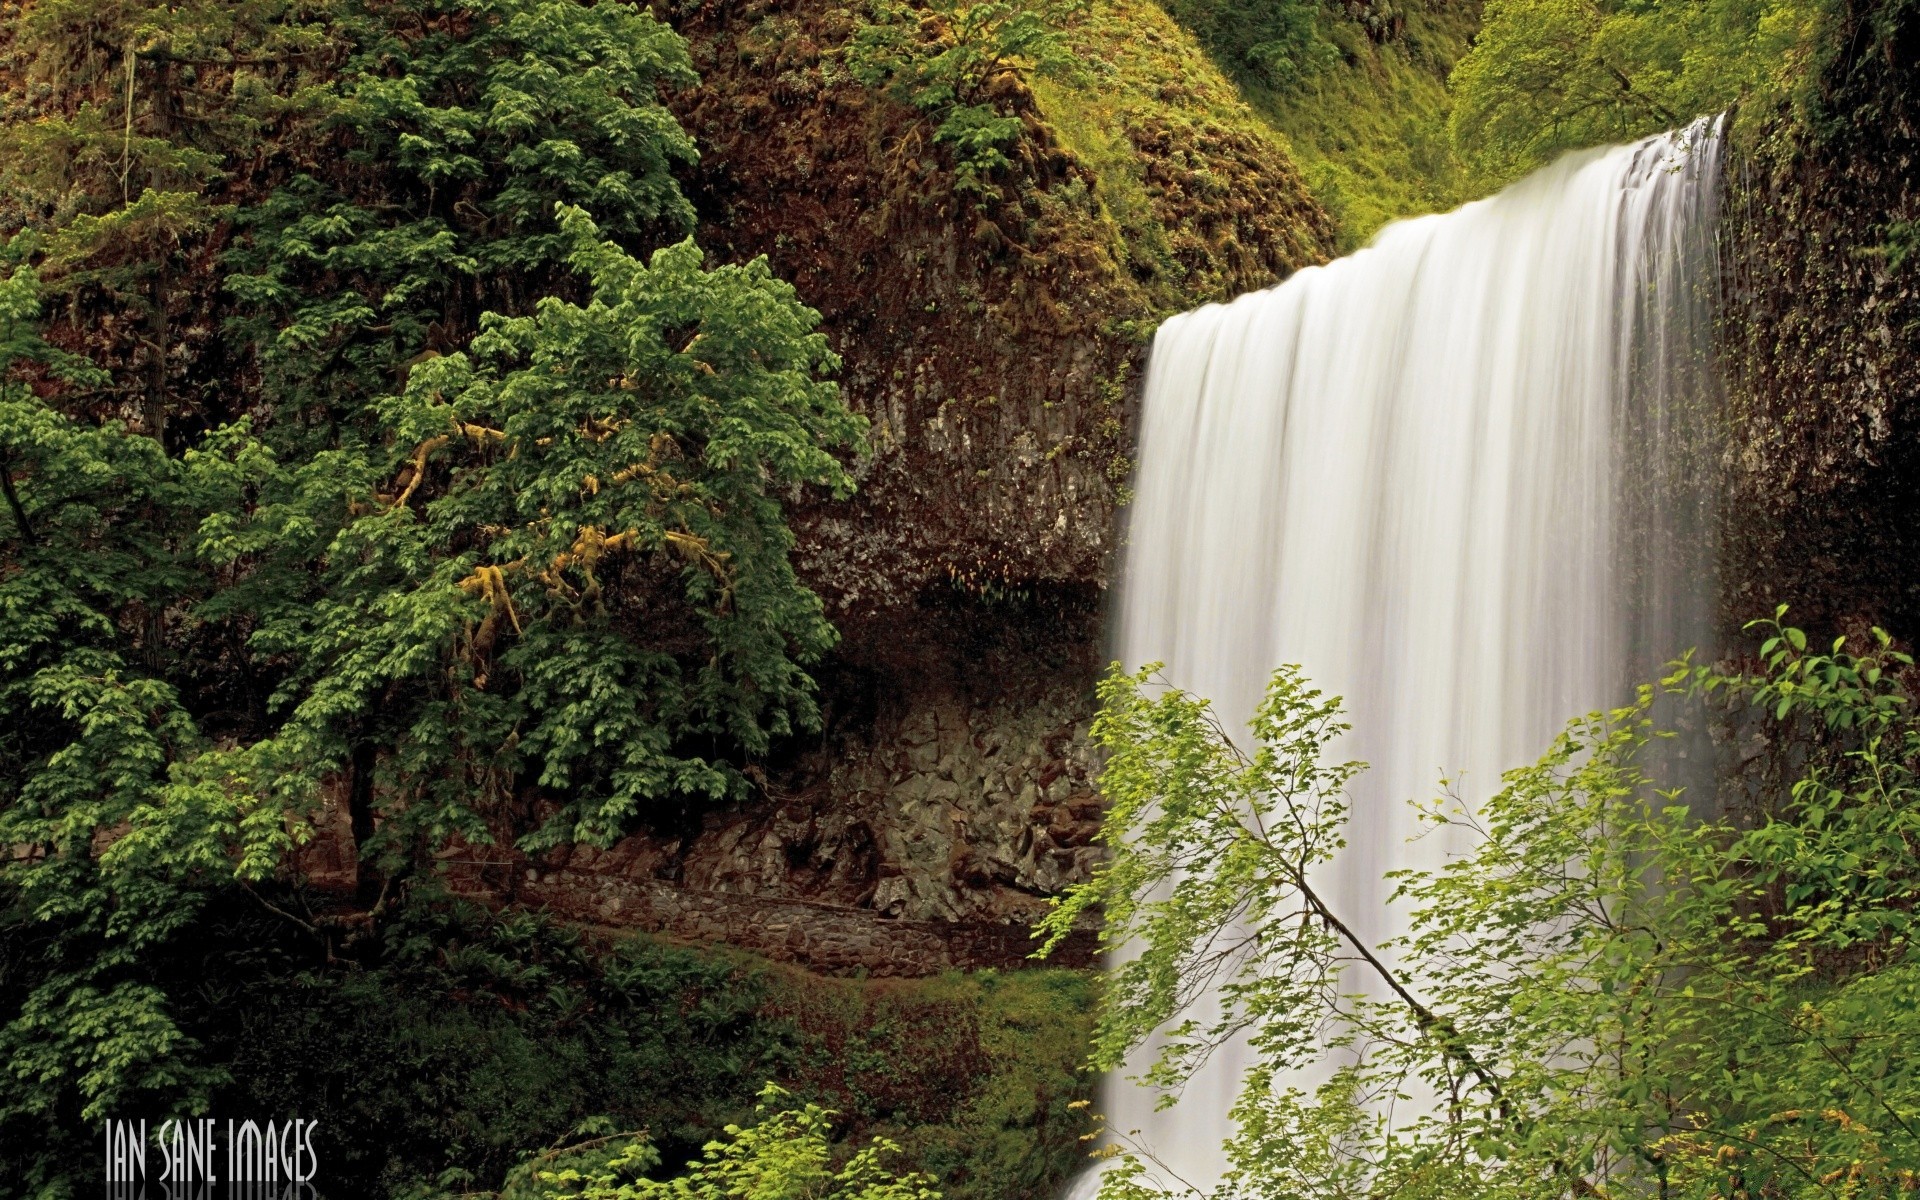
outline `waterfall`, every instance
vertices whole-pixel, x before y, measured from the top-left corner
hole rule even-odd
[[[1161,660],[1169,683],[1213,700],[1228,728],[1243,728],[1274,666],[1298,662],[1325,691],[1343,696],[1354,728],[1339,754],[1370,763],[1354,794],[1347,846],[1319,886],[1344,919],[1375,945],[1404,928],[1387,906],[1386,871],[1435,864],[1448,848],[1432,837],[1418,842],[1411,800],[1434,797],[1443,773],[1469,802],[1496,786],[1502,771],[1537,758],[1568,718],[1625,699],[1630,685],[1711,633],[1713,585],[1711,301],[1718,287],[1713,238],[1720,123],[1700,122],[1683,132],[1567,158],[1487,200],[1386,228],[1370,247],[1269,289],[1170,319],[1155,337],[1144,386],[1139,463],[1118,606],[1115,654],[1129,667]],[[1157,1094],[1129,1080],[1147,1061],[1105,1082],[1098,1109],[1160,1162],[1163,1184],[1209,1186],[1225,1166],[1220,1148],[1245,1061],[1230,1045],[1187,1085],[1177,1106],[1156,1111]]]

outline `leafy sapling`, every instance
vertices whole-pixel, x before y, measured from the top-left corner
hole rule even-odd
[[[1920,1183],[1920,1075],[1883,1065],[1919,1030],[1913,1005],[1892,999],[1920,981],[1908,947],[1911,914],[1920,897],[1920,731],[1898,677],[1911,662],[1879,631],[1867,652],[1815,651],[1779,614],[1767,623],[1761,671],[1730,674],[1684,662],[1627,706],[1574,720],[1538,763],[1509,772],[1497,794],[1472,807],[1449,795],[1420,806],[1425,820],[1465,849],[1442,866],[1394,877],[1409,933],[1369,947],[1313,887],[1314,871],[1338,852],[1354,764],[1323,759],[1346,728],[1338,708],[1290,666],[1277,671],[1239,749],[1204,701],[1117,669],[1103,682],[1095,736],[1110,754],[1102,779],[1109,860],[1058,905],[1042,927],[1050,945],[1098,912],[1114,957],[1091,1064],[1111,1071],[1156,1033],[1163,1043],[1144,1080],[1171,1093],[1216,1047],[1237,1036],[1252,1050],[1219,1194],[1412,1197],[1731,1196],[1843,1197]],[[1716,700],[1801,746],[1799,776],[1759,813],[1705,818],[1662,782],[1656,698]],[[1125,1161],[1102,1179],[1109,1200],[1160,1195],[1140,1162]],[[1220,1016],[1201,1022],[1188,1011],[1201,992],[1213,993]]]

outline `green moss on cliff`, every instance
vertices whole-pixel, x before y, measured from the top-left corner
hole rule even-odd
[[[1450,208],[1471,197],[1465,174],[1452,149],[1446,128],[1451,104],[1446,82],[1453,65],[1465,54],[1480,20],[1478,0],[1436,0],[1399,6],[1404,22],[1388,40],[1373,41],[1359,25],[1341,19],[1330,22],[1330,35],[1340,49],[1341,61],[1279,91],[1248,78],[1241,85],[1254,109],[1286,136],[1316,198],[1335,219],[1341,252],[1361,246],[1390,220]]]
[[[1391,219],[1450,207],[1467,198],[1464,175],[1448,141],[1448,73],[1467,49],[1479,20],[1478,0],[1442,0],[1404,5],[1371,24],[1323,11],[1317,18],[1330,53],[1293,73],[1283,87],[1239,55],[1209,49],[1154,0],[1097,0],[1069,36],[1083,69],[1033,86],[1044,113],[1068,147],[1099,176],[1101,198],[1122,237],[1135,275],[1176,285],[1164,302],[1176,306],[1244,289],[1235,251],[1249,228],[1265,222],[1343,252],[1357,247]],[[1332,223],[1290,202],[1300,177]],[[1185,168],[1184,156],[1207,160],[1179,186],[1168,188],[1166,176]],[[1236,226],[1234,239],[1194,237],[1195,228],[1218,229],[1224,216]],[[1226,196],[1263,213],[1243,215]],[[1199,212],[1200,197],[1221,211]]]
[[[1270,284],[1304,263],[1320,260],[1331,247],[1331,227],[1310,198],[1284,141],[1264,123],[1194,39],[1151,0],[1096,0],[1067,33],[1077,68],[1033,83],[1041,112],[1071,152],[1094,171],[1103,211],[1115,227],[1128,269],[1162,310],[1176,310]]]

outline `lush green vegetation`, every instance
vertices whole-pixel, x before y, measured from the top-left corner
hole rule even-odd
[[[653,810],[741,796],[751,764],[818,719],[809,670],[837,636],[790,565],[786,508],[807,490],[844,495],[865,425],[842,405],[818,319],[761,261],[712,268],[687,235],[694,213],[674,177],[697,153],[663,98],[696,82],[682,38],[634,5],[560,0],[211,1],[188,5],[36,3],[5,13],[0,145],[7,275],[0,282],[0,707],[0,1063],[0,1194],[66,1196],[96,1176],[95,1122],[118,1113],[296,1112],[323,1123],[328,1186],[342,1195],[423,1195],[539,1185],[534,1163],[578,1162],[578,1144],[642,1128],[655,1176],[680,1171],[775,1078],[798,1098],[768,1146],[833,1144],[831,1175],[854,1188],[895,1186],[842,1162],[842,1139],[881,1136],[957,1198],[1047,1193],[1075,1160],[1090,981],[1055,971],[890,984],[830,980],[633,944],[608,948],[529,917],[492,917],[436,900],[435,857],[451,844],[609,842]],[[1007,65],[914,54],[897,84],[963,164],[1001,144],[991,122],[962,129],[979,84]],[[352,899],[307,896],[288,867],[324,789],[349,808],[362,888]],[[1022,63],[1054,34],[980,9],[963,26]]]
[[[1334,219],[1342,252],[1358,248],[1389,220],[1448,208],[1468,197],[1465,177],[1448,135],[1448,75],[1466,50],[1478,22],[1478,4],[1413,0],[1402,4],[1270,3],[1247,5],[1181,0],[1166,7],[1197,36],[1236,83],[1260,119],[1280,133],[1318,201]]]
[[[1778,621],[1765,623],[1759,671],[1731,676],[1684,663],[1630,706],[1577,719],[1537,764],[1510,772],[1500,793],[1475,812],[1444,796],[1422,814],[1467,847],[1442,868],[1397,876],[1412,932],[1387,946],[1363,943],[1314,887],[1315,870],[1341,847],[1345,788],[1364,765],[1327,761],[1326,748],[1345,729],[1339,707],[1290,667],[1277,672],[1251,726],[1251,754],[1229,742],[1206,702],[1175,690],[1151,695],[1152,668],[1108,677],[1097,735],[1112,754],[1103,776],[1112,860],[1057,910],[1054,931],[1101,905],[1108,942],[1134,941],[1140,954],[1113,972],[1094,1059],[1112,1067],[1157,1029],[1167,1033],[1150,1078],[1172,1086],[1226,1038],[1246,1032],[1258,1061],[1237,1103],[1231,1186],[1254,1194],[1533,1197],[1597,1195],[1840,1197],[1905,1194],[1920,1185],[1920,1078],[1904,1050],[1920,1032],[1912,999],[1920,980],[1910,941],[1920,881],[1920,726],[1902,679],[1913,665],[1881,632],[1857,652],[1842,638],[1824,651]],[[1765,736],[1791,779],[1725,816],[1666,781],[1657,702],[1724,704],[1747,736]],[[1352,1057],[1311,1092],[1286,1083],[1288,1071],[1323,1060],[1331,1044]],[[1107,1196],[1154,1195],[1134,1163],[1108,1176]],[[1185,1000],[1210,982],[1223,998],[1218,1019],[1185,1017]],[[1414,1101],[1383,1116],[1382,1096]]]
[[[1334,64],[1338,52],[1330,36],[1328,15],[1315,0],[1263,0],[1245,5],[1214,0],[1170,0],[1165,6],[1170,16],[1195,33],[1204,46],[1239,76],[1250,76],[1271,87],[1287,88]]]
[[[851,490],[865,425],[842,404],[819,318],[762,261],[709,265],[678,178],[699,156],[668,100],[698,82],[683,38],[626,0],[37,0],[0,11],[0,959],[0,1194],[70,1195],[96,1166],[91,1124],[110,1112],[296,1111],[323,1122],[331,1180],[343,1195],[830,1196],[996,1200],[1047,1193],[1076,1159],[1092,981],[1063,971],[891,983],[835,981],[469,910],[439,895],[435,856],[456,844],[611,842],[651,812],[743,797],[754,765],[820,720],[811,673],[837,635],[791,565],[790,505]],[[1137,677],[1107,687],[1114,864],[1063,908],[1055,927],[1104,903],[1113,937],[1143,931],[1154,949],[1116,977],[1096,1056],[1105,1064],[1167,1018],[1196,935],[1240,904],[1283,925],[1234,1019],[1269,1028],[1275,1069],[1310,1053],[1286,1017],[1318,1004],[1391,1047],[1316,1095],[1247,1100],[1244,1178],[1280,1192],[1533,1195],[1591,1176],[1699,1195],[1912,1188],[1914,1082],[1881,1048],[1913,1034],[1905,930],[1914,880],[1860,863],[1910,862],[1915,733],[1890,649],[1816,653],[1782,629],[1755,678],[1685,677],[1673,687],[1754,700],[1808,769],[1758,823],[1688,820],[1660,793],[1650,704],[1587,719],[1480,818],[1481,850],[1458,870],[1401,881],[1424,918],[1404,950],[1409,1004],[1358,1005],[1327,985],[1342,946],[1302,872],[1337,839],[1340,768],[1316,757],[1338,714],[1287,674],[1265,710],[1265,755],[1239,760],[1190,697],[1143,698]],[[1637,135],[1736,102],[1811,117],[1829,15],[1823,0],[1494,0],[1471,53],[1476,7],[1221,0],[875,0],[847,10],[832,69],[923,120],[958,203],[926,211],[1075,222],[1062,280],[1096,259],[1134,290],[1105,335],[1143,336],[1145,316],[1232,294],[1576,147]],[[287,872],[324,789],[349,809],[362,894],[316,911]],[[1383,1143],[1350,1097],[1397,1072],[1458,1093],[1460,1104]],[[1257,804],[1280,770],[1304,804],[1299,841],[1263,842],[1195,799]],[[1915,253],[1911,221],[1886,230],[1891,269]],[[1009,184],[1024,153],[1052,173],[1044,190]],[[1225,1027],[1174,1044],[1170,1079]],[[1180,870],[1173,908],[1133,899]],[[972,236],[1026,259],[986,220]],[[1568,1051],[1567,1029],[1607,1034]]]
[[[1350,20],[1322,18],[1329,38],[1338,47],[1338,58],[1281,89],[1254,79],[1245,85],[1256,111],[1285,136],[1315,195],[1337,223],[1341,251],[1357,249],[1390,220],[1448,209],[1474,196],[1446,125],[1453,101],[1445,83],[1456,62],[1465,54],[1478,24],[1478,8],[1470,3],[1413,3],[1395,6],[1393,25],[1376,30]]]
[[[1315,210],[1284,146],[1195,39],[1152,0],[1092,0],[1067,20],[1063,38],[1071,60],[1061,69],[1033,77],[1032,88],[1040,112],[1065,147],[1091,170],[1100,215],[1127,276],[1141,287],[1150,314],[1169,314],[1208,300],[1223,300],[1271,281],[1326,254],[1333,241],[1323,215]],[[1150,330],[1143,321],[1126,332],[1143,340]]]
[[[864,425],[841,405],[817,317],[759,262],[709,270],[684,234],[693,214],[670,172],[695,154],[659,92],[694,82],[682,40],[639,8],[568,0],[331,4],[31,5],[6,16],[12,73],[0,133],[12,221],[0,294],[0,464],[5,482],[0,579],[0,836],[9,968],[0,1117],[16,1139],[127,1108],[204,1109],[226,1074],[186,1021],[185,979],[153,969],[217,894],[270,881],[327,781],[346,786],[376,919],[447,842],[609,840],[651,805],[740,793],[743,763],[817,718],[806,668],[835,636],[790,566],[784,507],[801,486],[844,494]],[[556,800],[534,818],[519,809],[531,785]]]
[[[1785,111],[1798,127],[1817,121],[1819,80],[1833,50],[1839,12],[1824,0],[1717,0],[1711,3],[1613,3],[1606,0],[1496,0],[1483,4],[1422,0],[1396,4],[1270,3],[1231,5],[1205,0],[1174,0],[1165,8],[1198,37],[1263,119],[1279,132],[1339,228],[1341,249],[1355,249],[1389,219],[1444,209],[1497,188],[1569,151],[1630,140],[1741,105],[1767,115]],[[1884,41],[1897,18],[1891,5],[1867,21]]]
[[[1091,1020],[1092,982],[1079,972],[1032,971],[882,982],[820,978],[744,956],[675,948],[639,936],[609,941],[524,913],[497,913],[419,891],[378,925],[306,909],[298,895],[269,894],[279,914],[244,895],[222,896],[144,960],[149,976],[180,1001],[177,1026],[216,1065],[207,1087],[215,1113],[297,1113],[316,1122],[325,1196],[537,1195],[552,1191],[535,1177],[571,1165],[582,1172],[631,1144],[653,1178],[674,1177],[730,1124],[745,1122],[768,1079],[780,1080],[803,1113],[808,1104],[835,1113],[828,1138],[836,1171],[847,1150],[877,1137],[901,1148],[882,1160],[889,1171],[930,1173],[946,1195],[978,1200],[1049,1193],[1077,1162],[1088,1078],[1080,1070]],[[0,1196],[78,1195],[98,1185],[98,1129],[68,1101],[51,1122],[11,1118],[0,1130],[8,1171]],[[11,970],[0,982],[0,1004],[20,1004],[32,981]]]
[[[885,1156],[899,1154],[899,1146],[879,1137],[835,1167],[830,1139],[831,1113],[815,1105],[791,1108],[786,1092],[770,1084],[762,1095],[761,1120],[749,1127],[727,1126],[726,1140],[708,1143],[702,1158],[691,1164],[686,1175],[666,1182],[647,1178],[642,1172],[657,1164],[657,1156],[644,1138],[631,1138],[612,1154],[597,1147],[588,1152],[596,1162],[583,1167],[574,1154],[546,1169],[532,1170],[533,1185],[551,1194],[588,1200],[725,1200],[733,1196],[785,1200],[938,1200],[931,1176],[919,1173],[897,1176],[884,1163]]]
[[[1451,119],[1454,141],[1486,187],[1501,184],[1569,150],[1624,141],[1668,129],[1744,102],[1766,113],[1791,104],[1803,120],[1823,63],[1832,7],[1823,0],[1709,0],[1703,3],[1609,3],[1602,0],[1489,0],[1474,49],[1460,64],[1451,80],[1456,103]]]

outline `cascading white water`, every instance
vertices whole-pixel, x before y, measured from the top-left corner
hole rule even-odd
[[[1213,700],[1230,729],[1244,724],[1275,665],[1298,662],[1320,688],[1344,697],[1354,729],[1341,753],[1370,763],[1353,796],[1349,843],[1319,889],[1375,945],[1401,930],[1387,903],[1387,871],[1434,864],[1447,847],[1417,833],[1410,801],[1433,796],[1444,773],[1470,802],[1497,784],[1502,771],[1537,757],[1568,718],[1622,699],[1627,685],[1708,636],[1713,598],[1708,438],[1714,389],[1707,365],[1719,127],[1703,121],[1683,133],[1568,158],[1488,200],[1387,228],[1369,248],[1260,292],[1171,319],[1156,335],[1146,376],[1139,467],[1118,611],[1116,655],[1129,667],[1161,660],[1169,683]],[[1106,1081],[1100,1104],[1112,1131],[1132,1139],[1162,1165],[1163,1182],[1207,1186],[1223,1172],[1222,1144],[1244,1063],[1230,1046],[1189,1083],[1176,1107],[1155,1111],[1156,1094],[1121,1077]]]

